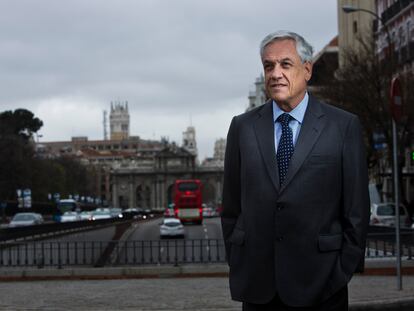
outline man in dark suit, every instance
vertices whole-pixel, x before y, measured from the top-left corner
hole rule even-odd
[[[363,260],[369,213],[368,180],[364,147],[359,120],[355,115],[320,102],[307,93],[307,84],[312,74],[312,47],[300,36],[291,32],[279,31],[267,36],[261,43],[261,56],[264,69],[266,90],[270,100],[262,106],[233,118],[228,133],[225,160],[222,225],[227,257],[230,268],[230,286],[232,298],[243,302],[243,310],[348,310],[347,283]]]

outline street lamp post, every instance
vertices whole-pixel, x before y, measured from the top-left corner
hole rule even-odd
[[[398,290],[402,290],[401,260],[401,254],[400,231],[400,207],[399,184],[398,174],[397,137],[397,126],[396,121],[394,117],[392,117],[392,125],[393,147],[393,169],[394,189],[395,211],[396,244],[397,287]],[[390,54],[391,62],[391,71],[394,67],[392,46],[392,42],[388,27],[385,24],[382,18],[376,13],[372,11],[366,9],[354,7],[349,5],[345,5],[341,8],[346,14],[351,13],[359,11],[367,13],[373,15],[377,21],[380,21],[386,33],[388,44],[388,50]]]

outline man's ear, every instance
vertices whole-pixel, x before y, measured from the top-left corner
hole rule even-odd
[[[305,73],[305,80],[308,82],[311,78],[312,74],[313,64],[310,62],[306,61],[303,65],[304,65]]]

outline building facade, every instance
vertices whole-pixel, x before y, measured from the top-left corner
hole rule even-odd
[[[110,140],[124,140],[129,138],[130,128],[130,118],[128,108],[128,102],[121,102],[117,101],[115,102],[111,102],[110,119]]]
[[[403,75],[409,73],[414,74],[414,2],[410,0],[376,0],[376,12],[381,18],[382,23],[378,23],[375,34],[376,40],[376,52],[382,62],[392,62],[394,75]],[[402,157],[402,191],[405,201],[410,202],[414,200],[414,158],[413,154],[414,146],[414,141],[412,140],[410,146],[406,148]],[[382,173],[384,180],[382,192],[389,196],[392,192],[393,185],[390,165],[384,165]],[[414,133],[414,124],[408,124],[411,129],[411,133]],[[405,106],[414,104],[412,103],[404,103]]]
[[[182,146],[197,158],[198,152],[197,148],[196,135],[195,127],[193,126],[189,126],[186,131],[183,132],[183,139]]]
[[[183,133],[183,144],[179,146],[165,139],[157,140],[144,140],[138,136],[129,136],[129,122],[128,103],[111,103],[110,125],[111,129],[111,140],[90,140],[85,136],[74,137],[69,141],[35,143],[37,156],[50,159],[62,157],[70,157],[91,168],[96,175],[95,190],[93,196],[114,207],[131,208],[138,207],[163,210],[171,201],[172,186],[176,179],[200,179],[203,184],[203,202],[217,204],[221,202],[222,183],[224,166],[224,150],[223,141],[216,142],[215,153],[217,160],[214,165],[198,165],[197,156],[196,127],[190,126]]]
[[[202,166],[211,168],[224,169],[224,163],[226,144],[226,139],[222,138],[215,140],[214,150],[214,154],[213,157],[204,159]]]
[[[380,23],[376,29],[376,51],[381,60],[385,60],[389,55],[389,51],[392,51],[396,67],[401,71],[414,70],[413,64],[414,58],[414,2],[409,0],[376,0],[376,13],[380,16],[383,23]]]
[[[246,111],[249,111],[264,104],[266,102],[267,98],[266,92],[265,90],[264,77],[265,76],[261,75],[256,79],[254,86],[254,90],[251,90],[248,97],[249,103],[247,108]]]
[[[339,66],[342,67],[345,61],[344,55],[348,49],[350,49],[358,51],[362,49],[360,40],[366,37],[372,37],[373,35],[375,20],[374,16],[365,12],[360,11],[354,12],[351,14],[346,14],[343,10],[343,6],[350,6],[361,9],[375,12],[375,0],[337,0],[338,6],[337,8],[338,12],[338,36],[339,58]]]

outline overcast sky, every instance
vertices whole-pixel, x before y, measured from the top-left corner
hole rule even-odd
[[[245,111],[248,104],[247,94],[262,71],[257,47],[266,34],[283,28],[300,33],[313,45],[316,52],[325,46],[337,33],[337,12],[335,0],[162,0],[115,0],[111,1],[1,0],[0,8],[0,111],[27,108],[45,123],[40,132],[42,141],[69,140],[73,136],[87,136],[91,139],[103,139],[103,109],[109,110],[111,100],[128,100],[131,119],[131,134],[146,139],[158,139],[162,136],[168,136],[170,140],[182,143],[182,133],[191,122],[195,127],[200,158],[212,156],[215,139],[226,136],[231,117]]]

